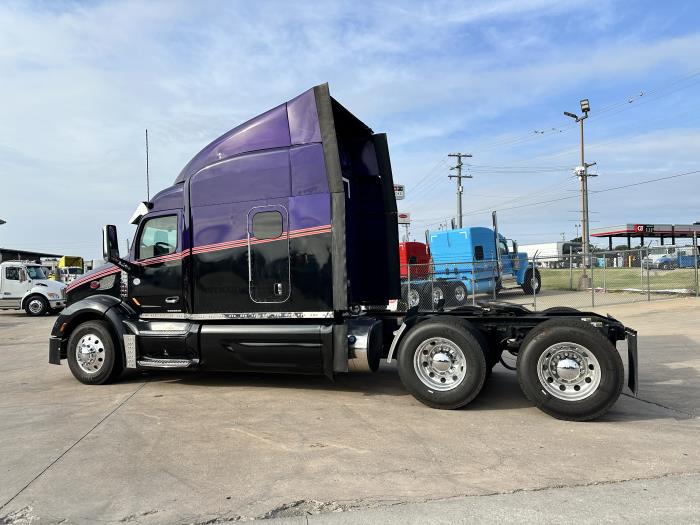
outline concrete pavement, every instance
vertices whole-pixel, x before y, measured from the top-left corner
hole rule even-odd
[[[605,307],[640,333],[640,399],[623,396],[607,416],[593,423],[559,422],[533,408],[521,394],[514,374],[498,367],[480,396],[466,410],[437,412],[420,404],[404,391],[392,366],[372,375],[348,375],[333,383],[323,378],[261,375],[172,373],[128,376],[117,384],[99,387],[83,386],[72,378],[65,362],[61,367],[47,364],[47,338],[53,317],[36,319],[9,312],[0,314],[0,523],[43,523],[207,523],[266,518],[304,516],[342,522],[387,521],[386,515],[404,516],[402,522],[445,522],[447,516],[473,516],[471,521],[508,520],[504,509],[534,506],[550,490],[568,504],[574,497],[591,503],[585,516],[603,517],[632,501],[651,518],[664,500],[650,496],[666,493],[691,510],[683,495],[690,489],[697,493],[700,464],[700,300],[677,300]],[[522,521],[546,521],[541,514],[520,514]],[[634,501],[639,488],[643,483],[648,494]]]

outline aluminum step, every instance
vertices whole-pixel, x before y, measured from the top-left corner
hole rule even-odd
[[[195,359],[191,360],[187,359],[144,359],[137,362],[139,367],[148,368],[171,369],[179,369],[190,368],[198,365],[199,360]]]

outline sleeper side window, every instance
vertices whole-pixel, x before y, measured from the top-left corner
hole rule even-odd
[[[474,254],[476,261],[480,261],[484,259],[484,251],[483,246],[474,246]]]
[[[167,255],[175,252],[177,247],[177,240],[178,222],[176,214],[166,216],[154,217],[147,220],[142,228],[138,245],[137,258],[140,260]]]
[[[252,219],[252,233],[255,238],[259,240],[268,239],[274,239],[280,237],[283,231],[283,218],[281,213],[277,211],[257,212]]]

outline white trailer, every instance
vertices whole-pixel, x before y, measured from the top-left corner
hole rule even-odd
[[[570,254],[573,255],[577,254],[581,251],[581,247],[580,243],[568,241],[560,241],[555,242],[521,245],[519,249],[528,254],[528,257],[532,257],[537,253],[537,261],[541,266],[549,268],[568,267]]]

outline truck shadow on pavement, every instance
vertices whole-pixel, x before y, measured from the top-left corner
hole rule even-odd
[[[665,419],[685,420],[700,416],[700,368],[696,366],[700,351],[696,342],[686,336],[640,337],[639,366],[640,391],[636,399],[625,385],[622,395],[611,411],[596,421],[605,422],[639,421]],[[168,382],[210,388],[227,388],[252,387],[349,393],[364,396],[386,396],[405,397],[407,402],[416,403],[402,385],[394,364],[382,364],[380,370],[373,374],[341,374],[333,381],[323,376],[307,376],[290,374],[162,371],[140,373],[128,372],[120,382],[125,383],[139,383],[146,379],[152,383]],[[483,389],[474,401],[462,409],[466,412],[511,410],[535,408],[521,391],[515,373],[497,364]],[[621,352],[626,367],[626,350],[623,346]]]

